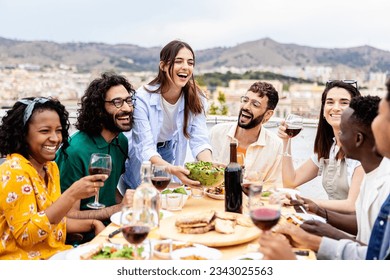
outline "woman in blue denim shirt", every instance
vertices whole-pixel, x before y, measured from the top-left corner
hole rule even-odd
[[[183,184],[192,185],[200,185],[198,181],[191,180],[186,176],[190,173],[183,165],[186,157],[187,145],[188,143],[194,158],[205,161],[212,161],[211,147],[209,143],[206,121],[206,113],[207,105],[206,98],[195,82],[193,75],[195,56],[191,47],[185,42],[174,40],[169,43],[161,50],[158,76],[148,84],[137,90],[137,104],[134,110],[134,124],[132,132],[134,152],[135,156],[130,157],[126,165],[125,185],[131,188],[136,188],[140,182],[139,167],[141,162],[150,161],[154,164],[168,165],[168,172],[177,177]]]

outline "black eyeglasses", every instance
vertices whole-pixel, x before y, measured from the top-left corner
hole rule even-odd
[[[346,84],[349,84],[353,86],[357,89],[358,89],[358,85],[356,80],[350,80],[346,79],[348,80],[328,80],[326,83],[326,87],[328,87],[331,83],[336,82],[342,82]]]
[[[123,99],[119,97],[113,99],[109,101],[104,101],[107,103],[111,103],[117,108],[121,108],[125,102],[131,107],[133,107],[135,104],[135,97],[131,96],[127,97],[128,98]]]

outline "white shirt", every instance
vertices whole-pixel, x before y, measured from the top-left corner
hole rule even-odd
[[[262,126],[261,131],[257,140],[257,141],[249,145],[246,151],[245,161],[244,165],[246,170],[256,170],[263,174],[263,181],[270,184],[273,184],[277,187],[283,187],[282,182],[282,149],[283,147],[282,140],[273,133]],[[217,162],[228,164],[230,160],[230,144],[231,140],[236,138],[234,137],[237,127],[237,123],[221,123],[214,125],[210,131],[210,142],[213,149],[213,159]]]
[[[358,228],[357,240],[362,242],[368,244],[373,226],[380,210],[380,209],[390,192],[390,160],[384,157],[379,166],[374,170],[366,174],[362,182],[360,192],[355,204],[356,208],[356,213]]]

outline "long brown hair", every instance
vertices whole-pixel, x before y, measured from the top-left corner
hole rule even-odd
[[[205,96],[196,83],[193,74],[192,74],[188,83],[184,86],[182,90],[184,94],[185,105],[184,114],[184,120],[183,133],[186,138],[189,138],[190,136],[187,130],[189,118],[189,114],[192,113],[195,115],[205,113],[203,105],[201,101],[200,95]],[[182,41],[177,40],[173,40],[166,45],[160,52],[160,60],[164,65],[168,65],[168,71],[170,76],[173,76],[174,61],[179,51],[183,48],[190,50],[193,56],[195,66],[195,56],[194,52],[190,46],[186,43]],[[154,90],[150,90],[145,87],[145,90],[151,93],[159,93],[166,92],[169,87],[169,81],[165,72],[159,67],[157,77],[150,82],[149,85],[157,85],[158,87]]]
[[[334,134],[332,126],[328,123],[324,117],[324,108],[328,92],[335,87],[342,88],[348,91],[351,96],[351,99],[356,96],[360,96],[361,95],[358,89],[351,84],[336,80],[331,82],[327,84],[324,91],[322,95],[321,104],[321,108],[319,116],[319,121],[315,140],[314,145],[314,153],[318,154],[318,159],[323,158],[328,159],[329,157],[330,149],[333,143]],[[338,157],[345,157],[341,148],[337,156]]]

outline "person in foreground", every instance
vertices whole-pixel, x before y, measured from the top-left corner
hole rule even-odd
[[[282,152],[282,141],[273,133],[268,130],[263,126],[272,116],[279,99],[277,90],[271,84],[264,82],[257,82],[252,84],[245,95],[241,97],[241,106],[237,123],[223,123],[217,124],[210,130],[210,140],[213,150],[213,157],[216,162],[220,162],[227,165],[229,162],[229,146],[232,139],[237,139],[238,143],[238,152],[242,152],[245,156],[245,171],[255,171],[261,174],[260,180],[267,184],[282,186],[281,178],[282,164],[281,158]]]
[[[323,217],[327,219],[327,224],[314,221],[307,221],[301,227],[307,231],[315,234],[327,236],[336,239],[349,238],[353,238],[365,244],[368,244],[371,231],[381,206],[390,192],[390,161],[374,151],[375,141],[371,126],[373,121],[377,115],[380,98],[377,96],[363,96],[355,97],[351,100],[350,105],[344,112],[341,118],[339,139],[342,145],[342,148],[348,158],[359,160],[366,174],[365,174],[356,203],[356,213],[346,214],[321,208],[309,199],[305,198],[301,198],[291,201],[292,204],[303,203],[306,208],[311,212]],[[353,235],[353,237],[337,230],[332,234],[329,230],[329,224]]]
[[[315,200],[315,203],[324,208],[341,212],[348,213],[355,211],[355,202],[359,192],[359,188],[365,172],[358,161],[346,158],[343,152],[340,148],[341,144],[339,139],[340,123],[341,114],[349,105],[351,99],[356,96],[360,96],[356,81],[352,84],[345,81],[332,81],[327,83],[324,91],[322,95],[321,107],[318,126],[314,146],[314,153],[312,157],[307,160],[295,170],[291,156],[283,156],[282,165],[282,171],[284,187],[295,188],[313,179],[322,173],[322,185],[328,196],[329,200]],[[284,149],[290,150],[290,147],[286,147],[288,141],[288,136],[285,132],[286,126],[283,121],[278,130],[278,136],[283,139]]]
[[[177,40],[169,42],[161,51],[159,67],[157,77],[148,84],[137,90],[137,105],[134,111],[133,143],[136,157],[130,157],[126,164],[125,182],[128,188],[136,188],[140,183],[140,173],[134,166],[140,166],[143,161],[149,161],[153,164],[168,165],[168,172],[177,177],[183,184],[199,186],[200,182],[191,180],[187,177],[190,171],[183,167],[188,143],[194,158],[204,161],[212,161],[211,147],[209,143],[206,121],[206,108],[207,104],[205,96],[195,82],[193,74],[195,62],[195,56],[191,47],[187,43]]]
[[[111,155],[112,161],[112,169],[109,177],[105,182],[104,187],[99,189],[99,202],[104,204],[107,208],[92,210],[86,204],[93,201],[94,197],[77,201],[73,206],[68,216],[73,218],[84,219],[92,218],[100,220],[107,224],[111,215],[120,211],[123,205],[132,204],[133,191],[126,192],[123,197],[117,188],[119,180],[124,171],[124,164],[127,157],[128,147],[127,139],[122,132],[132,129],[132,116],[134,104],[134,89],[125,77],[111,73],[104,73],[90,83],[81,99],[81,107],[78,111],[77,123],[75,125],[78,130],[70,137],[68,146],[62,146],[57,153],[56,161],[59,167],[61,176],[61,188],[64,192],[76,181],[89,174],[88,168],[91,155],[95,153],[103,153]],[[84,242],[89,240],[86,236]]]
[[[65,244],[66,236],[68,232],[86,232],[92,230],[97,234],[105,227],[101,222],[93,219],[77,220],[65,217],[74,202],[80,199],[94,196],[96,189],[102,187],[107,177],[106,175],[96,175],[83,177],[70,186],[68,190],[61,194],[58,168],[54,160],[57,149],[62,143],[66,148],[69,129],[68,114],[64,107],[58,100],[40,97],[42,98],[28,98],[17,101],[3,118],[0,128],[0,156],[6,156],[6,161],[0,165],[0,259],[47,259],[58,252],[72,247]]]
[[[275,231],[289,236],[294,246],[311,249],[317,252],[317,259],[335,259],[339,260],[364,259],[372,260],[383,259],[390,260],[390,254],[390,196],[389,194],[381,207],[372,229],[368,245],[363,245],[348,239],[336,240],[311,234],[298,227],[288,223],[283,224],[277,227]],[[375,139],[375,150],[385,157],[390,158],[390,81],[389,79],[386,84],[387,88],[387,96],[380,101],[378,115],[374,120],[372,124],[372,129]],[[263,254],[267,254],[266,258],[273,259],[280,259],[282,258],[291,259],[295,258],[291,255],[291,248],[280,242],[272,242],[266,243],[260,241],[261,246],[260,250]],[[281,252],[279,256],[268,252],[273,251]]]

